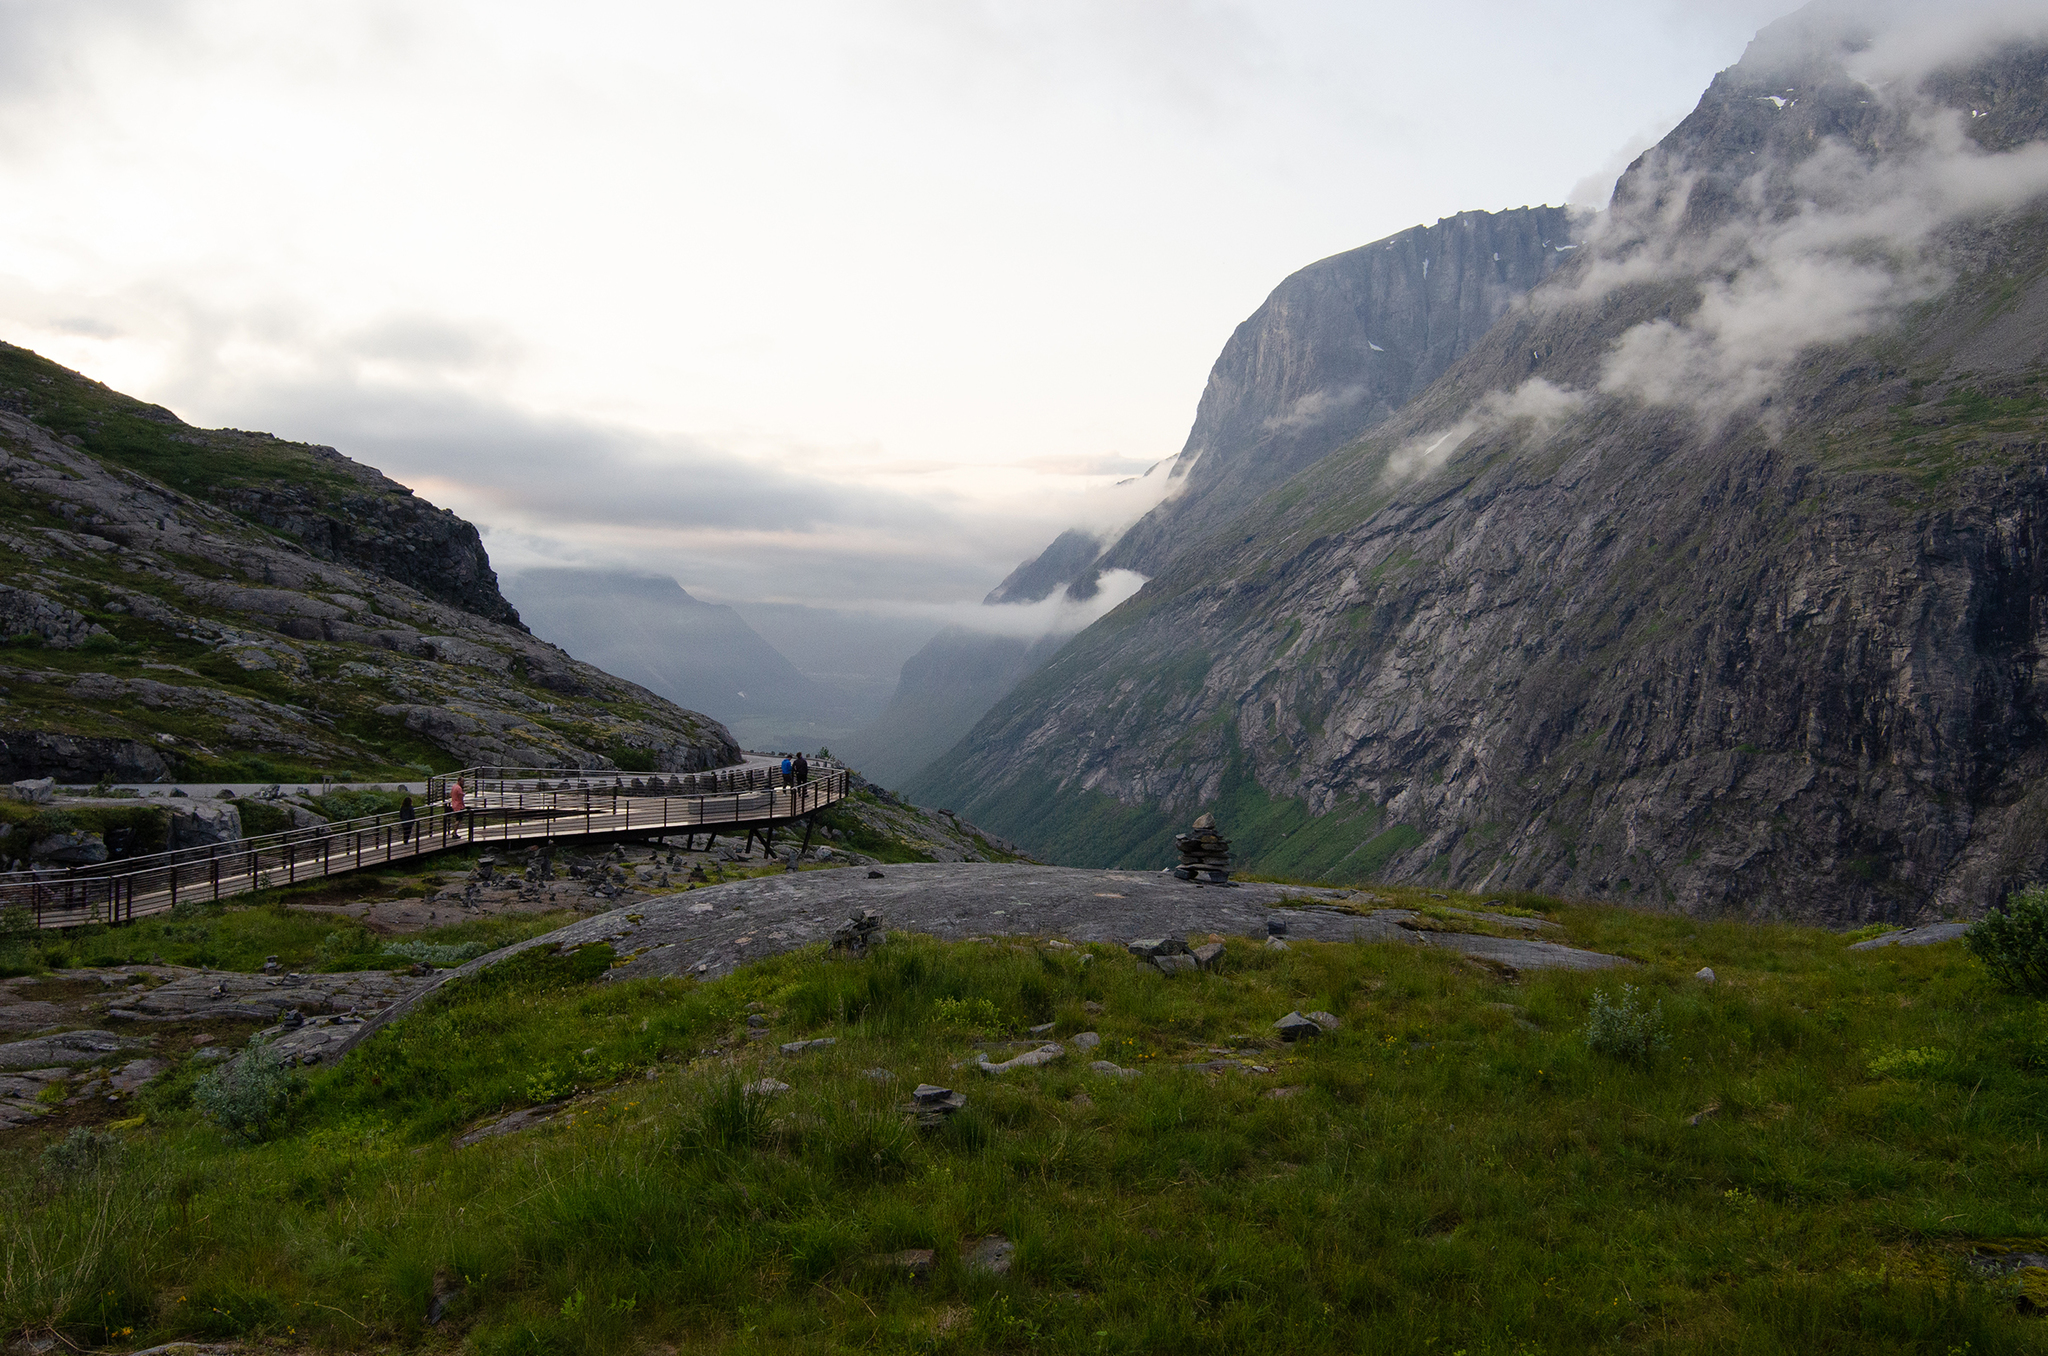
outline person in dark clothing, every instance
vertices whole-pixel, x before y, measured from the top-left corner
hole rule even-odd
[[[410,796],[406,796],[403,800],[398,813],[402,836],[402,841],[409,843],[413,834],[416,815],[414,804]]]
[[[807,783],[809,774],[809,765],[804,755],[800,751],[794,760],[793,769],[796,783],[800,785]]]

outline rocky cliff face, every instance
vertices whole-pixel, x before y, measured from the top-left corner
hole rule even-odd
[[[1110,546],[1098,566],[1155,574],[1188,542],[1203,538],[1268,490],[1381,423],[1465,354],[1519,298],[1568,259],[1576,238],[1573,214],[1567,208],[1537,207],[1498,212],[1468,211],[1317,262],[1288,277],[1233,334],[1211,371],[1187,443],[1168,473],[1176,487],[1169,498]]]
[[[12,381],[11,408],[0,411],[0,625],[0,756],[8,777],[267,780],[339,772],[389,779],[469,764],[608,767],[686,772],[738,761],[739,749],[719,724],[572,658],[528,634],[502,596],[474,528],[335,453],[252,434],[196,431],[18,348],[0,349],[0,383]],[[403,579],[371,567],[386,559]]]
[[[1294,478],[1074,642],[1000,706],[913,793],[943,799],[1053,859],[1162,865],[1170,828],[1212,803],[1252,860],[1305,874],[1434,880],[1474,889],[1532,888],[1690,910],[1849,922],[1975,912],[2048,869],[2048,695],[2035,676],[2048,645],[2042,555],[2048,496],[2048,155],[2038,143],[2048,99],[2048,53],[2014,46],[1905,80],[1867,71],[1853,10],[1816,8],[1768,31],[1677,131],[1624,177],[1613,212],[1572,259],[1436,383],[1364,442]]]

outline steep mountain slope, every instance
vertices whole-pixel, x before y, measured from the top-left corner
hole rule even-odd
[[[1872,37],[1855,6],[1815,6],[1767,30],[1673,134],[1632,168],[1588,245],[1429,390],[1370,438],[1298,476],[1169,569],[1027,681],[911,792],[944,800],[1054,860],[1160,865],[1170,828],[1212,803],[1253,861],[1293,871],[1549,890],[1683,908],[1849,921],[1977,911],[2048,865],[2048,695],[2038,685],[2048,494],[2048,146],[2048,52],[2014,45],[1930,72],[1896,67],[1911,46]]]
[[[1325,259],[1290,275],[1234,333],[1213,367],[1186,445],[1166,473],[1175,485],[1168,498],[1111,544],[1079,530],[1065,532],[1037,557],[1023,563],[984,599],[989,605],[1040,602],[1062,588],[1076,602],[1095,597],[1101,572],[1116,567],[1154,574],[1178,549],[1249,506],[1259,494],[1358,437],[1422,389],[1475,343],[1512,302],[1570,257],[1575,221],[1567,208],[1538,207],[1499,212],[1471,211]],[[876,723],[838,745],[884,781],[914,776],[1065,642],[1065,633],[1032,643],[956,630],[937,637],[904,668],[892,706]]]
[[[738,748],[719,724],[573,659],[527,633],[499,588],[474,527],[330,449],[288,443],[259,434],[197,429],[16,347],[0,346],[0,635],[0,779],[47,775],[73,780],[306,778],[324,771],[385,778],[474,763],[688,771],[737,761]]]
[[[806,677],[730,607],[699,601],[670,578],[616,570],[552,568],[522,571],[505,584],[533,631],[574,655],[693,710],[702,710],[750,739],[770,728],[827,716],[844,698]],[[762,742],[761,747],[790,747],[785,742]]]
[[[1577,236],[1571,210],[1538,206],[1499,212],[1468,211],[1317,262],[1289,276],[1233,334],[1210,372],[1188,440],[1168,473],[1178,489],[1102,554],[1098,566],[1155,574],[1186,544],[1204,537],[1268,490],[1374,427],[1429,385],[1486,333],[1514,301],[1568,260]]]

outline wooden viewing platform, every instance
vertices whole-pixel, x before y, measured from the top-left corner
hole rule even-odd
[[[751,767],[690,774],[633,774],[612,770],[473,768],[430,778],[424,806],[409,829],[391,812],[217,844],[88,865],[0,876],[0,909],[26,908],[40,928],[123,922],[172,909],[181,902],[212,902],[241,894],[403,861],[474,844],[592,843],[663,837],[676,833],[767,830],[806,818],[850,793],[851,771],[828,764],[798,786],[783,785],[779,768]],[[450,787],[461,784],[466,806],[460,813],[447,809]]]

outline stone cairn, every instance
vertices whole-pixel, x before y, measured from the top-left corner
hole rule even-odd
[[[832,953],[857,959],[865,956],[869,949],[886,941],[886,933],[880,930],[882,918],[878,911],[868,908],[854,910],[848,921],[834,931],[831,946]]]
[[[1176,835],[1175,842],[1181,859],[1173,874],[1180,879],[1199,883],[1224,884],[1229,882],[1230,844],[1219,834],[1213,814],[1205,813],[1196,820],[1190,833]]]

